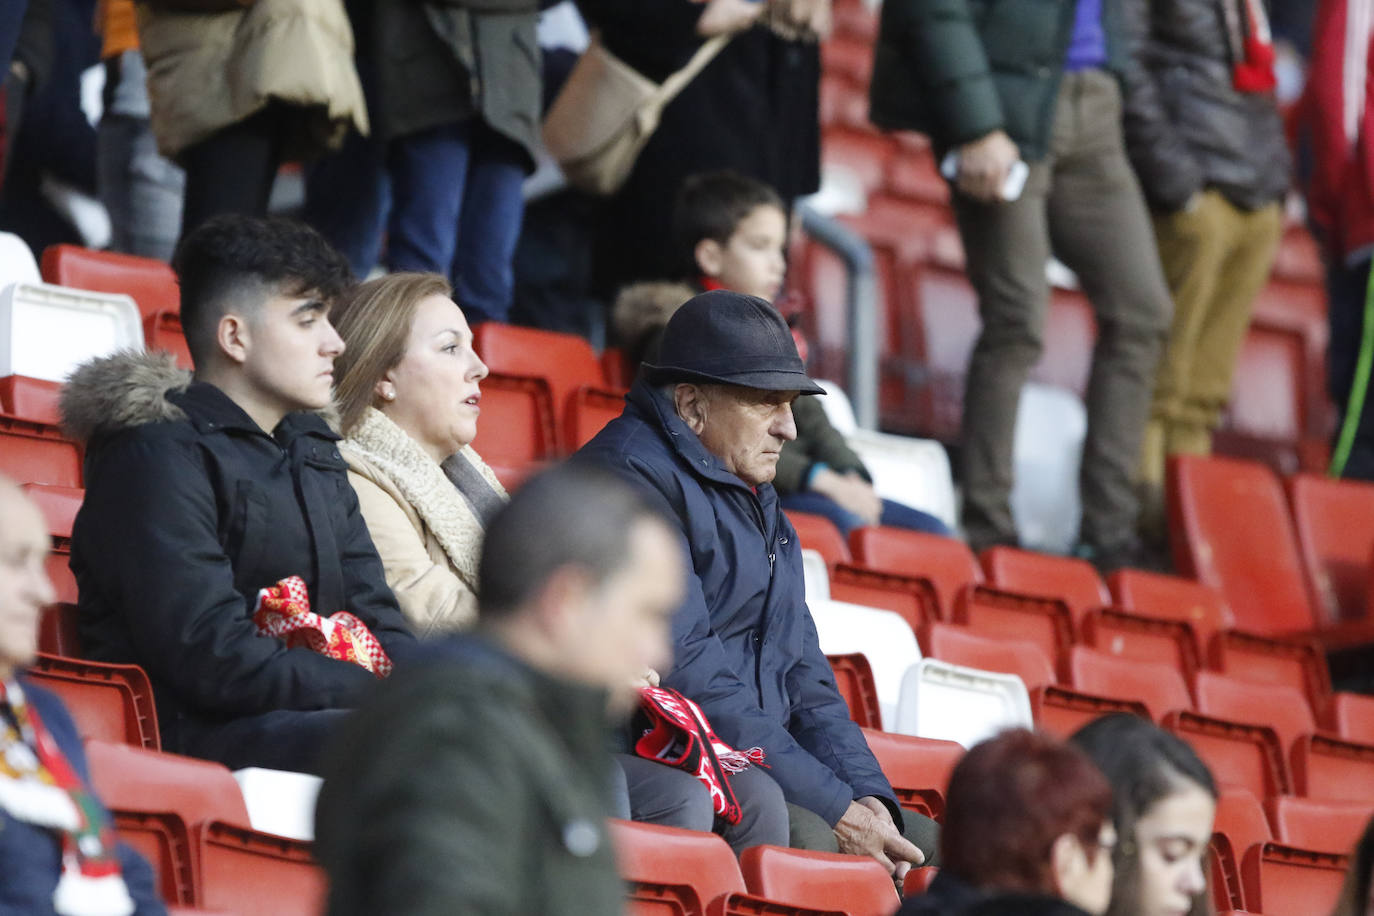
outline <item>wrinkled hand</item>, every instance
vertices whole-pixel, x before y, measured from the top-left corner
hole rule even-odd
[[[812,490],[826,496],[843,508],[861,518],[866,525],[877,525],[880,521],[882,510],[881,500],[870,483],[856,473],[839,474],[827,467],[816,474],[810,485]]]
[[[911,868],[924,862],[924,854],[899,832],[885,806],[878,800],[868,795],[851,803],[834,829],[841,853],[871,856],[900,881]]]
[[[1001,190],[1012,166],[1020,157],[1018,148],[1005,132],[999,129],[961,147],[956,185],[961,192],[975,199],[983,201],[995,201],[1001,198]]]
[[[647,687],[658,687],[660,683],[660,677],[657,671],[651,668],[646,668],[643,673],[632,681],[632,686],[636,688]]]
[[[701,37],[708,38],[726,34],[730,34],[750,28],[763,13],[766,5],[762,2],[751,2],[751,0],[705,0],[705,9],[697,23],[697,32]]]

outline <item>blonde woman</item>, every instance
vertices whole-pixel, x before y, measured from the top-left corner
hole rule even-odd
[[[469,444],[476,434],[485,366],[474,351],[472,334],[446,280],[437,274],[397,273],[358,285],[338,304],[332,318],[347,347],[335,366],[343,441],[341,448],[364,517],[402,611],[423,639],[466,627],[475,620],[477,572],[485,523],[508,497],[498,480]]]

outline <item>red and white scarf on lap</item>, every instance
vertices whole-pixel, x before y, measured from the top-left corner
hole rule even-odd
[[[60,916],[127,916],[135,911],[135,904],[128,892],[115,851],[116,840],[112,824],[91,790],[83,783],[35,711],[28,705],[18,681],[0,682],[0,808],[15,820],[51,831],[61,843],[62,867],[53,896],[53,910]]]
[[[735,750],[714,734],[703,712],[694,702],[672,689],[661,687],[640,687],[640,713],[635,720],[640,734],[633,749],[638,756],[687,771],[705,784],[710,793],[716,814],[732,824],[739,824],[741,811],[729,782],[729,775],[741,772],[751,764],[763,765],[765,754],[762,748],[756,747],[743,751]]]
[[[280,580],[275,586],[260,590],[253,618],[260,634],[283,639],[289,648],[305,647],[329,657],[357,664],[382,679],[391,673],[392,663],[387,654],[365,623],[345,610],[326,618],[312,611],[305,582],[297,575]]]

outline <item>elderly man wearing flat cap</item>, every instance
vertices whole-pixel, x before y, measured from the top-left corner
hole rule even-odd
[[[871,855],[901,879],[911,865],[934,857],[937,831],[932,821],[902,809],[838,691],[805,602],[800,545],[771,485],[782,444],[796,436],[790,405],[798,397],[824,393],[807,376],[787,324],[763,299],[723,290],[699,294],[681,307],[667,323],[656,354],[647,357],[623,413],[580,451],[577,459],[599,462],[645,485],[679,525],[692,570],[686,600],[674,619],[674,664],[662,680],[700,705],[720,738],[737,748],[763,747],[769,774],[781,787],[789,805],[793,846]]]

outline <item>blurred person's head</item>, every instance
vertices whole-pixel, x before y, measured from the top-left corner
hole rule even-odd
[[[1070,740],[1090,756],[1112,785],[1115,800],[1113,813],[1119,836],[1115,857],[1116,875],[1110,911],[1111,916],[1181,916],[1188,913],[1206,913],[1208,905],[1205,861],[1216,809],[1217,789],[1210,771],[1187,743],[1137,716],[1118,714],[1101,718],[1080,729]]]
[[[0,476],[0,560],[0,679],[8,679],[16,670],[31,663],[36,652],[40,613],[43,607],[55,600],[55,592],[46,572],[45,562],[50,546],[48,528],[38,508],[13,481]]]
[[[219,386],[269,432],[288,411],[328,407],[332,397],[334,360],[345,348],[328,318],[330,307],[352,280],[347,261],[310,227],[296,221],[229,214],[209,219],[180,242],[172,262],[180,283],[180,318],[198,378]]]
[[[673,238],[687,276],[706,278],[722,288],[773,301],[781,292],[786,267],[787,215],[778,194],[766,184],[727,170],[689,176],[678,194],[673,213]]]
[[[1112,792],[1105,778],[1081,750],[1044,734],[1015,728],[974,746],[955,766],[948,787],[941,845],[941,868],[972,886],[988,890],[1020,892],[1057,896],[1096,916],[1106,912],[1113,881],[1112,849],[1117,837],[1111,820]]]
[[[370,406],[382,412],[439,462],[468,445],[476,437],[481,382],[488,370],[473,349],[473,335],[460,308],[453,301],[451,287],[441,275],[428,273],[395,273],[358,285],[343,296],[333,312],[334,322],[347,347],[336,365],[338,376],[337,393],[343,433],[348,436]]]
[[[1370,896],[1374,888],[1371,873],[1374,869],[1374,820],[1372,818],[1352,852],[1341,893],[1336,906],[1332,912],[1332,916],[1374,916],[1374,897]]]
[[[664,518],[632,485],[604,470],[569,463],[538,474],[523,485],[487,526],[479,572],[479,623],[533,666],[570,680],[609,689],[617,711],[628,711],[635,699],[631,683],[647,669],[663,669],[671,661],[669,627],[684,592],[685,568],[680,541]]]
[[[752,487],[772,481],[783,443],[797,438],[790,404],[801,394],[824,394],[823,390],[808,378],[785,320],[768,302],[756,297],[723,290],[700,294],[682,305],[667,322],[652,361],[645,361],[642,371],[648,383],[659,387],[673,404],[677,415],[729,472]]]

